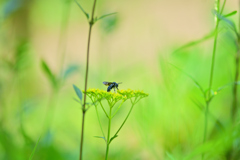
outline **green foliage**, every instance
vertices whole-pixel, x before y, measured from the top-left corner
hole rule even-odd
[[[77,95],[81,103],[82,99],[82,92],[81,91],[77,86],[73,85],[73,87],[75,91],[75,92]]]
[[[29,158],[29,160],[32,160],[34,155],[39,142],[41,137],[40,136],[31,154]]]
[[[47,64],[43,59],[41,62],[42,68],[45,73],[47,77],[51,83],[53,87],[53,88],[57,89],[58,85],[58,82],[55,76],[52,72],[48,65]]]

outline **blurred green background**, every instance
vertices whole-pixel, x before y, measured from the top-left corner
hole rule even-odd
[[[136,105],[130,117],[116,139],[111,143],[109,159],[114,160],[163,160],[201,159],[202,153],[206,153],[206,159],[222,160],[227,158],[232,145],[239,146],[239,129],[231,130],[232,85],[226,88],[217,94],[210,105],[210,111],[212,115],[209,119],[207,138],[207,143],[203,144],[204,120],[204,113],[193,101],[204,104],[204,99],[191,79],[173,65],[188,73],[202,85],[204,89],[208,89],[213,45],[213,37],[199,44],[174,52],[178,48],[194,40],[200,39],[214,30],[214,1],[200,0],[150,0],[118,1],[98,0],[95,15],[99,16],[108,13],[117,12],[117,14],[101,20],[94,25],[90,50],[90,64],[88,88],[107,89],[101,82],[106,81],[124,82],[118,88],[140,90],[149,93],[149,97],[142,100]],[[7,160],[24,160],[29,158],[39,138],[40,139],[33,158],[37,160],[49,159],[66,160],[78,159],[79,155],[80,137],[82,113],[79,104],[72,99],[76,96],[73,89],[72,83],[84,90],[84,83],[88,29],[88,23],[84,15],[73,0],[0,0],[0,144],[0,159]],[[223,23],[219,23],[222,30],[219,34],[214,72],[213,87],[214,91],[221,87],[234,81],[236,46],[236,35]],[[105,142],[93,136],[101,136],[101,131],[98,125],[95,109],[91,108],[87,113],[83,154],[83,158],[88,160],[103,159],[105,154]],[[113,121],[113,130],[118,128],[128,111],[131,104],[125,103]],[[226,1],[225,14],[238,9],[238,0]],[[91,12],[93,0],[87,1],[78,1],[87,12]],[[238,23],[238,13],[230,18],[237,26]],[[52,77],[45,73],[47,65],[53,73]],[[220,122],[224,129],[223,131],[216,127],[216,122]],[[102,111],[101,116],[102,121],[107,121]],[[57,86],[54,81],[58,81]]]

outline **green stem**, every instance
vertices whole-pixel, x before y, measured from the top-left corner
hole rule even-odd
[[[116,137],[119,132],[127,120],[132,110],[134,105],[136,104],[134,103],[132,103],[131,109],[129,111],[125,119],[117,131],[114,135],[113,137]]]
[[[98,112],[96,104],[95,107],[98,119],[101,130],[104,137],[105,139],[105,135],[101,124],[100,118]]]
[[[96,0],[94,0],[94,4],[93,5],[91,21],[89,23],[89,32],[88,36],[87,53],[87,57],[86,62],[87,60],[86,67],[85,84],[85,92],[86,94],[87,89],[88,73],[89,63],[89,59],[90,45],[91,37],[92,27],[94,23],[94,14],[96,2]],[[84,125],[86,109],[85,110],[86,102],[86,95],[85,93],[84,96],[84,100],[82,112],[82,128],[81,133],[80,150],[80,154],[79,159],[82,160],[83,143],[84,131]]]
[[[214,69],[215,59],[217,43],[218,34],[217,29],[218,31],[219,20],[216,15],[216,20],[215,33],[213,49],[212,57],[211,68],[210,77],[209,86],[209,90],[207,95],[205,99],[206,99],[206,106],[205,115],[204,132],[203,143],[205,143],[207,135],[208,119],[209,104],[210,102],[209,100],[211,96],[212,85]],[[217,0],[216,3],[217,6],[216,7],[217,13],[219,10],[219,6],[220,0]],[[204,159],[204,154],[202,154],[202,159]],[[223,7],[222,10],[224,7],[223,5]],[[224,4],[225,6],[225,3]]]
[[[231,113],[232,123],[234,124],[235,122],[237,110],[238,102],[237,98],[238,96],[238,87],[237,83],[239,75],[239,65],[240,51],[239,46],[240,48],[240,38],[238,35],[238,48],[235,59],[235,68],[236,68],[234,81],[233,90],[233,99]],[[239,15],[239,32],[240,30],[240,13]],[[240,0],[239,2],[239,10],[240,8]]]
[[[115,112],[112,117],[113,118],[121,107],[124,102],[123,100],[122,102],[119,106],[117,110]]]
[[[58,44],[58,49],[57,53],[61,55],[60,66],[60,71],[61,73],[59,74],[62,74],[63,70],[65,56],[66,50],[67,33],[68,24],[70,15],[71,1],[67,2],[66,3],[68,4],[64,5],[65,7],[63,13],[62,19],[60,32],[60,36]],[[59,53],[63,52],[62,53],[62,54]]]
[[[108,131],[107,143],[106,150],[105,160],[109,159],[108,158],[109,149],[110,141],[110,134],[111,126],[111,122],[112,116],[111,118],[112,107],[110,106],[109,118]]]
[[[101,102],[99,102],[106,116],[109,118],[109,117],[104,108]]]

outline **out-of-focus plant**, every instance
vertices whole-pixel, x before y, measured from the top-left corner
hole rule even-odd
[[[86,91],[82,91],[91,99],[93,105],[95,106],[96,112],[98,119],[99,125],[101,129],[102,133],[102,136],[94,136],[97,138],[103,138],[106,144],[106,149],[105,160],[109,159],[108,158],[110,143],[115,139],[127,120],[134,106],[143,98],[147,97],[148,95],[149,94],[142,92],[144,91],[132,90],[128,89],[128,90],[119,90],[115,93],[105,91],[97,89],[89,89],[85,92]],[[112,137],[111,134],[111,126],[112,120],[122,106],[124,102],[129,99],[131,103],[131,107],[126,116],[124,120],[118,129]],[[105,134],[103,130],[102,124],[100,120],[98,109],[99,105],[100,106],[108,120],[108,125],[107,136],[105,136]],[[106,109],[103,105],[102,101],[103,101],[106,100],[109,108],[109,113],[107,113]]]
[[[201,104],[201,103],[194,100],[193,101],[204,113],[205,115],[204,126],[203,143],[205,143],[207,139],[208,118],[210,114],[210,116],[215,119],[217,125],[221,127],[223,130],[223,126],[220,121],[213,116],[209,111],[209,109],[210,103],[215,96],[223,89],[230,86],[233,86],[233,101],[232,106],[231,117],[234,121],[237,111],[237,85],[239,85],[238,77],[239,73],[239,44],[240,42],[239,37],[240,37],[237,31],[234,23],[228,19],[227,18],[237,13],[238,12],[234,11],[225,15],[223,15],[223,11],[226,3],[226,0],[223,1],[222,5],[220,5],[220,0],[215,0],[215,8],[213,12],[214,13],[215,23],[215,29],[207,35],[202,38],[202,39],[195,41],[189,43],[181,47],[174,52],[177,53],[178,51],[183,49],[200,43],[203,42],[208,39],[214,37],[214,41],[212,55],[211,67],[210,74],[209,86],[205,91],[203,88],[197,80],[196,80],[190,75],[179,68],[175,66],[176,68],[180,70],[191,79],[200,90],[205,101],[205,104]],[[238,50],[236,55],[235,62],[236,69],[235,74],[235,78],[233,83],[230,83],[220,87],[216,90],[214,91],[212,88],[213,79],[214,71],[215,61],[217,46],[217,42],[219,31],[220,33],[219,25],[221,21],[224,21],[229,27],[235,33],[237,38],[236,42]],[[202,158],[204,158],[204,154],[202,154]]]
[[[86,17],[88,21],[89,27],[88,37],[87,46],[87,50],[86,67],[85,81],[84,86],[85,86],[84,90],[86,93],[87,89],[88,76],[89,66],[89,60],[90,46],[91,38],[92,28],[93,26],[97,21],[114,14],[116,13],[112,13],[100,16],[101,17],[94,16],[96,5],[97,0],[94,0],[91,17],[90,18],[89,13],[87,13],[79,3],[75,0],[75,1],[80,9],[84,14]],[[86,95],[85,93],[83,100],[83,104],[82,101],[82,94],[79,88],[77,88],[74,84],[74,89],[79,98],[81,102],[82,108],[82,123],[81,132],[80,149],[80,154],[79,159],[81,160],[82,158],[83,145],[84,135],[84,129],[85,115],[87,110],[86,105]]]

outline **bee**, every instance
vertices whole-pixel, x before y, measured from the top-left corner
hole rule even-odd
[[[108,82],[104,81],[103,84],[107,86],[108,86],[107,91],[108,92],[110,92],[112,88],[113,90],[114,88],[114,92],[116,87],[117,90],[120,90],[118,88],[118,84],[121,84],[123,82],[118,83],[114,82]]]

